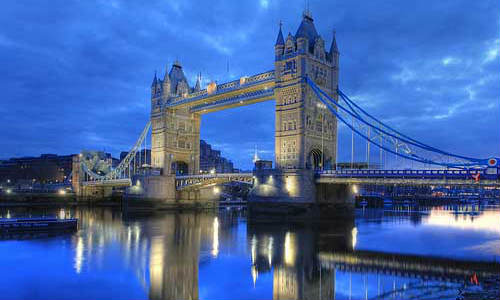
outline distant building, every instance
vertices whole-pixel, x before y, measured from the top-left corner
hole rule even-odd
[[[218,173],[234,173],[234,168],[233,163],[229,160],[221,156],[221,151],[212,149],[211,145],[204,140],[200,140],[200,172],[209,172],[213,170]]]
[[[272,169],[272,166],[273,162],[269,160],[256,160],[254,163],[255,169],[258,170],[268,169]]]
[[[72,171],[72,158],[74,155],[43,154],[39,157],[27,157],[13,158],[6,160],[0,161],[0,182],[7,182],[15,184],[19,182],[48,183],[60,183],[65,181],[70,175]]]

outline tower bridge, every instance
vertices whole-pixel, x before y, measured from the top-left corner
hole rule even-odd
[[[107,174],[96,173],[79,157],[74,160],[73,184],[77,194],[84,195],[87,188],[96,189],[100,186],[107,188],[117,185],[132,185],[134,197],[153,199],[175,203],[182,198],[193,201],[214,201],[218,196],[208,190],[210,186],[233,180],[252,184],[250,208],[280,205],[303,206],[353,206],[349,185],[356,183],[395,184],[479,184],[500,187],[500,158],[474,158],[448,152],[423,143],[396,130],[367,112],[340,90],[338,83],[340,55],[334,31],[328,49],[325,40],[318,34],[311,14],[306,11],[296,32],[285,37],[280,26],[274,47],[274,69],[221,84],[214,82],[202,89],[200,76],[193,87],[189,85],[180,62],[176,61],[162,77],[155,74],[151,86],[151,107],[150,120],[127,156],[117,167]],[[275,100],[275,164],[273,169],[256,169],[252,174],[200,176],[199,156],[200,122],[204,114],[270,100]],[[354,149],[354,134],[365,141],[368,155],[372,146],[379,149],[381,162],[383,153],[418,165],[417,169],[387,170],[336,170],[338,147]],[[352,131],[351,145],[338,145],[337,134],[338,122]],[[146,148],[149,132],[151,137],[151,158],[141,157],[141,149]]]

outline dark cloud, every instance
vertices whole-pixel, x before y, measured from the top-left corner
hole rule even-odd
[[[155,69],[162,75],[166,65],[177,59],[181,61],[190,81],[200,70],[206,80],[224,81],[273,69],[274,49],[278,20],[283,20],[285,32],[295,33],[301,18],[303,1],[129,1],[107,0],[93,1],[33,0],[4,3],[0,12],[0,66],[2,98],[0,109],[2,116],[0,157],[35,155],[43,152],[76,153],[85,148],[104,149],[115,154],[131,146],[149,117],[149,86]],[[478,156],[499,155],[500,143],[499,83],[500,79],[500,3],[496,1],[381,1],[348,0],[342,1],[311,1],[310,6],[318,31],[329,44],[335,27],[341,55],[341,89],[373,113],[403,131],[427,143],[455,152]],[[255,144],[266,158],[273,158],[274,121],[273,101],[249,107],[225,111],[203,116],[202,137],[219,147],[240,166],[248,168]],[[347,160],[350,155],[350,134],[343,129],[340,141],[340,159]],[[362,144],[358,142],[357,157],[363,158]]]

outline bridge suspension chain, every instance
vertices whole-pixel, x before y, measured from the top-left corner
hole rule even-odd
[[[377,146],[383,150],[410,161],[418,162],[424,164],[436,165],[455,168],[478,167],[488,165],[488,159],[479,159],[453,154],[433,147],[420,142],[405,135],[397,131],[370,115],[339,90],[338,93],[346,104],[347,108],[342,105],[317,86],[310,78],[306,77],[306,82],[311,88],[319,100],[345,125],[368,142]],[[371,122],[367,121],[362,115],[368,116]],[[374,135],[366,134],[362,131],[364,131],[375,133]],[[438,155],[438,159],[428,157]],[[386,146],[391,144],[391,147]],[[400,153],[399,149],[403,150]]]
[[[135,160],[137,152],[141,150],[142,144],[145,141],[152,123],[148,121],[141,134],[129,152],[116,168],[113,169],[108,173],[104,175],[98,174],[90,169],[86,163],[83,159],[80,163],[83,171],[91,180],[100,180],[100,181],[117,179],[129,177],[130,179],[132,164],[134,169],[133,173],[135,173],[137,169]],[[144,156],[147,157],[147,150]]]

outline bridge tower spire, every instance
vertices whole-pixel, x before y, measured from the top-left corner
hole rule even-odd
[[[283,51],[279,51],[278,45],[274,46],[276,50],[275,63],[275,93],[276,105],[275,146],[276,164],[277,168],[286,169],[311,170],[329,168],[335,165],[336,153],[336,137],[337,121],[333,114],[326,109],[314,96],[314,92],[306,85],[305,78],[309,77],[333,98],[337,99],[336,91],[338,79],[338,71],[337,66],[330,53],[325,51],[325,43],[321,36],[317,33],[311,13],[307,8],[302,17],[302,21],[294,36],[289,34],[284,42]],[[338,61],[338,51],[335,39],[333,41],[334,46],[333,50]]]

